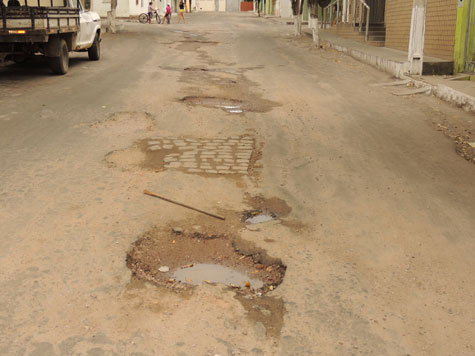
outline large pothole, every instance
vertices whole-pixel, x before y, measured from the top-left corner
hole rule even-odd
[[[232,288],[239,289],[241,293],[253,295],[263,295],[275,289],[283,280],[286,268],[280,259],[271,257],[263,250],[258,248],[252,243],[244,240],[233,234],[226,233],[220,234],[198,231],[199,228],[190,227],[186,229],[159,229],[155,228],[147,232],[137,240],[127,254],[127,265],[136,277],[149,281],[155,284],[176,290],[187,290],[200,283],[215,284],[224,284]]]
[[[218,108],[228,113],[235,114],[241,114],[245,111],[252,111],[250,104],[241,100],[225,98],[213,97],[188,96],[181,98],[182,102],[192,105],[197,106],[202,106],[210,108]]]

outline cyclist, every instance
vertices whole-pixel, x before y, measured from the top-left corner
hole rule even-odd
[[[149,20],[149,24],[153,23],[151,21],[155,10],[153,9],[152,2],[149,2],[148,10]]]
[[[163,23],[164,25],[165,21],[166,19],[168,23],[170,23],[171,15],[172,10],[170,4],[167,4],[166,8],[166,12],[164,16]]]

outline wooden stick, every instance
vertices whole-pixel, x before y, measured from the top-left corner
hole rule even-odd
[[[193,210],[212,217],[222,220],[225,220],[225,217],[217,215],[198,209],[179,202],[174,201],[147,190],[144,190],[144,194],[155,197],[174,204]]]

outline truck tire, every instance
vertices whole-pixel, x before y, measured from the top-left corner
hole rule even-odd
[[[100,42],[99,33],[96,33],[93,44],[88,50],[88,54],[89,60],[91,60],[96,61],[100,59]]]
[[[58,74],[63,75],[67,73],[69,66],[69,52],[68,47],[65,40],[61,39],[58,43],[59,47],[59,54],[61,54],[57,57],[50,57],[49,60],[50,67],[54,74]]]

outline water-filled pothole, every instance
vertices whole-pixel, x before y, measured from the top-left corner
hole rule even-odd
[[[256,247],[253,243],[243,240],[231,233],[218,233],[214,231],[199,232],[192,227],[178,229],[179,235],[170,228],[159,229],[155,228],[147,232],[137,240],[127,254],[127,265],[136,277],[163,286],[177,290],[187,290],[197,284],[206,283],[221,283],[241,290],[242,294],[263,295],[275,289],[283,280],[286,268],[280,259],[270,257],[265,250]]]
[[[241,218],[241,221],[247,224],[258,224],[268,222],[273,220],[277,220],[281,216],[285,216],[290,213],[291,209],[286,203],[286,202],[280,199],[275,197],[267,199],[261,196],[255,196],[257,197],[248,198],[248,203],[255,209],[243,211],[244,212]]]
[[[203,282],[208,283],[218,283],[243,288],[251,288],[258,289],[263,287],[263,282],[256,278],[251,278],[246,274],[225,266],[217,264],[196,264],[189,267],[177,269],[173,274],[174,279],[180,282],[196,285],[202,284]]]
[[[212,108],[217,108],[221,109],[226,112],[234,114],[240,114],[246,111],[250,111],[248,105],[244,102],[240,100],[234,99],[214,97],[185,96],[187,97],[181,98],[182,102],[192,105],[198,106],[202,106]]]

